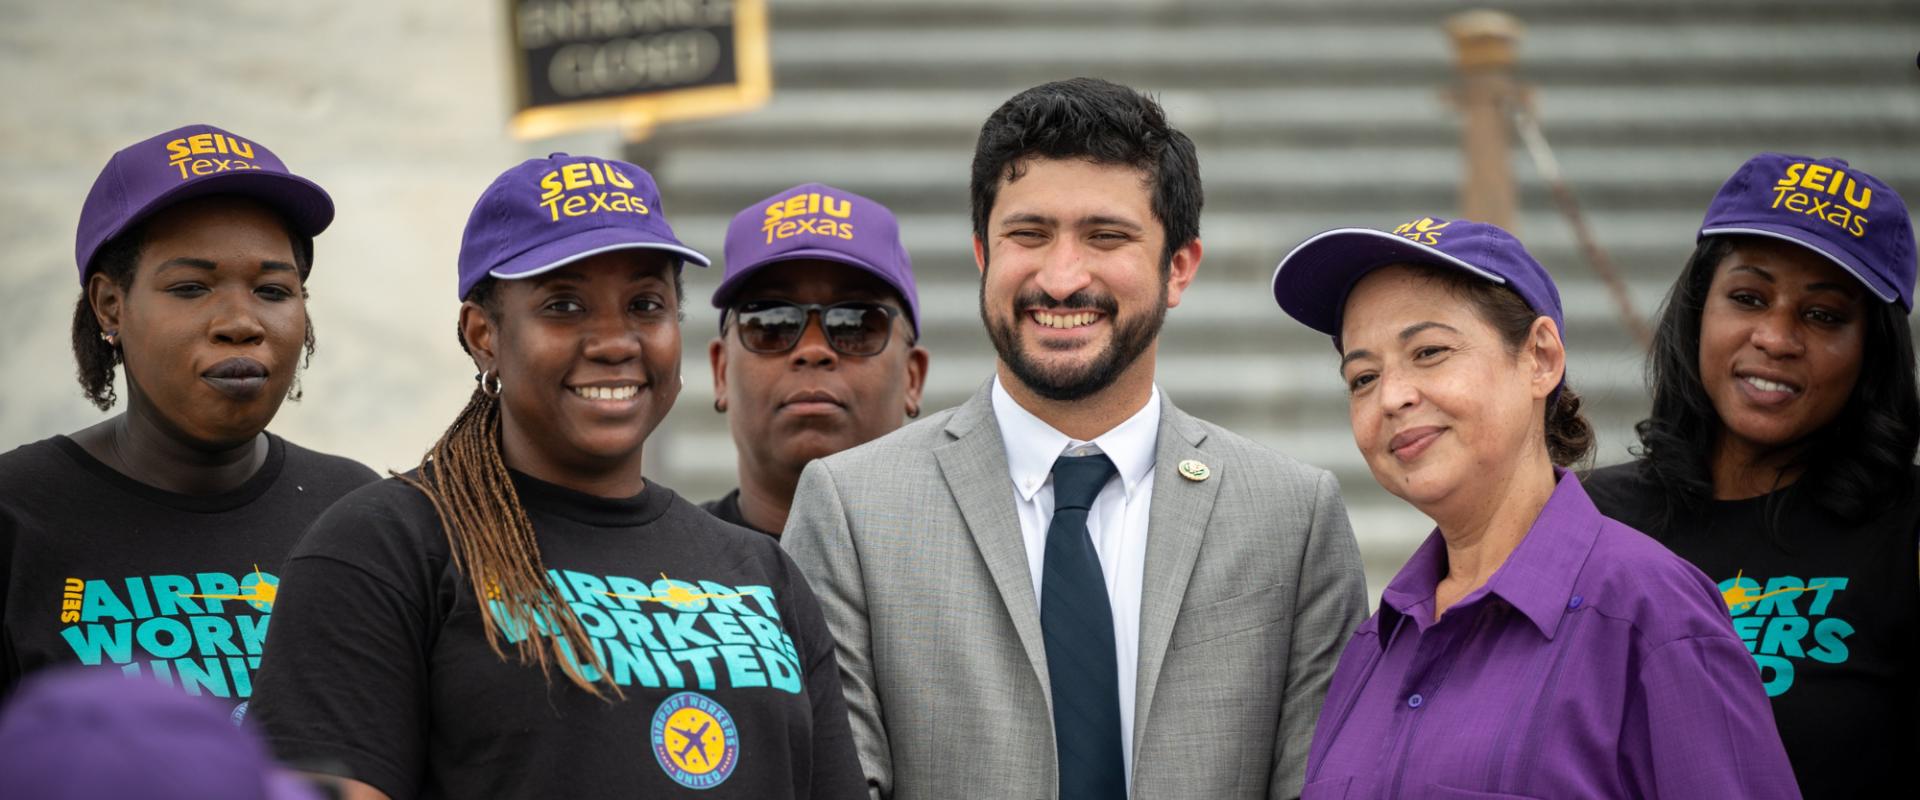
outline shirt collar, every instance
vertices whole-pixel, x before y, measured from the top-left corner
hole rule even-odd
[[[1461,607],[1487,594],[1497,595],[1528,618],[1546,639],[1552,639],[1573,595],[1574,583],[1583,570],[1603,519],[1573,473],[1556,467],[1556,487],[1521,543],[1487,582],[1455,605]],[[1423,629],[1432,622],[1434,590],[1446,571],[1446,543],[1437,527],[1383,591],[1376,631],[1384,648],[1400,616],[1408,616]]]
[[[1106,455],[1116,466],[1124,491],[1130,496],[1152,471],[1157,443],[1162,398],[1156,385],[1146,404],[1128,419],[1089,442],[1075,440],[1060,432],[1021,406],[1004,388],[996,375],[992,383],[991,398],[1015,490],[1022,500],[1029,502],[1050,477],[1054,461],[1070,450],[1090,444]]]

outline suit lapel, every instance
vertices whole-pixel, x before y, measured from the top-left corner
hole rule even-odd
[[[991,382],[957,410],[945,430],[954,439],[933,450],[943,475],[1010,616],[1016,632],[1042,687],[1049,686],[1037,602],[1012,488],[1005,448],[991,407]]]
[[[1207,433],[1189,416],[1172,405],[1164,396],[1155,457],[1155,479],[1151,499],[1141,604],[1135,714],[1131,747],[1137,755],[1145,734],[1159,675],[1223,476],[1221,464],[1209,462],[1200,448]],[[1212,473],[1207,480],[1194,481],[1182,477],[1176,467],[1184,460],[1195,460],[1207,465]]]

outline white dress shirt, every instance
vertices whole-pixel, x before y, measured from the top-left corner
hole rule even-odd
[[[1102,487],[1089,511],[1087,527],[1103,571],[1113,621],[1118,683],[1121,736],[1126,783],[1130,788],[1133,763],[1132,743],[1143,576],[1161,400],[1157,385],[1145,406],[1128,419],[1088,443],[1069,438],[1023,408],[1006,391],[996,375],[991,391],[994,412],[1004,444],[1036,600],[1040,599],[1046,537],[1054,508],[1052,467],[1061,455],[1081,456],[1104,452],[1117,468],[1117,475]]]

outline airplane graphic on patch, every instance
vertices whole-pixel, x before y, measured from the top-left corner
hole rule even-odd
[[[749,595],[742,592],[714,593],[708,592],[695,592],[682,583],[669,578],[662,571],[660,579],[668,585],[663,595],[631,595],[605,591],[600,592],[606,596],[621,599],[626,599],[675,605],[685,605],[699,600],[714,599],[735,599]]]
[[[1744,573],[1743,569],[1738,571],[1731,587],[1722,592],[1723,600],[1730,611],[1744,605],[1754,604],[1760,601],[1777,595],[1798,592],[1814,591],[1826,587],[1824,582],[1804,587],[1789,587],[1759,594],[1749,594],[1750,590],[1740,583]]]
[[[674,732],[683,735],[687,740],[685,746],[675,753],[675,758],[684,764],[690,764],[689,756],[699,755],[703,762],[708,762],[702,743],[703,737],[712,724],[711,720],[703,720],[698,728],[692,731],[681,728],[672,728]]]
[[[277,580],[264,575],[256,563],[254,573],[241,581],[240,593],[232,594],[192,594],[176,592],[177,597],[223,600],[245,601],[258,611],[270,611],[277,598]]]

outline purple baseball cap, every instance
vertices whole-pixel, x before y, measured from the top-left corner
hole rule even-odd
[[[535,276],[601,253],[631,249],[661,250],[702,267],[710,265],[709,258],[678,241],[663,213],[658,189],[650,174],[636,165],[616,160],[556,153],[544,158],[529,159],[499,175],[480,196],[468,219],[459,254],[458,296],[464,300],[476,284],[489,277],[512,280]]]
[[[1744,163],[1723,185],[1712,201],[1697,236],[1728,235],[1754,235],[1789,241],[1818,253],[1850,273],[1883,302],[1894,303],[1911,312],[1916,275],[1915,241],[1911,220],[1902,199],[1887,184],[1837,158],[1819,158],[1763,152]]]
[[[46,799],[136,797],[160,800],[216,798],[223,800],[318,800],[318,796],[296,776],[273,763],[264,744],[211,698],[195,697],[151,679],[126,676],[115,670],[68,667],[31,676],[0,715],[0,779],[10,796]]]
[[[873,274],[900,293],[910,323],[918,336],[918,294],[909,256],[900,238],[898,220],[885,206],[866,197],[818,183],[806,183],[777,193],[736,214],[728,228],[724,249],[724,278],[713,294],[713,306],[726,309],[749,278],[766,267],[785,261],[817,259],[847,264]]]
[[[282,161],[263,145],[211,125],[195,124],[171,130],[124,148],[113,155],[94,182],[82,208],[76,238],[76,261],[83,286],[88,276],[92,258],[107,241],[167,206],[192,198],[218,194],[232,194],[252,198],[277,209],[299,233],[311,237],[323,232],[333,220],[334,206],[328,194],[314,182],[291,173]]]
[[[1421,264],[1454,268],[1514,291],[1536,312],[1553,320],[1565,336],[1564,314],[1559,294],[1551,277],[1514,236],[1493,224],[1425,216],[1387,231],[1364,228],[1341,228],[1320,233],[1303,242],[1281,260],[1272,279],[1275,299],[1288,314],[1309,328],[1332,336],[1338,349],[1343,310],[1348,294],[1361,278],[1376,268],[1396,264]]]

